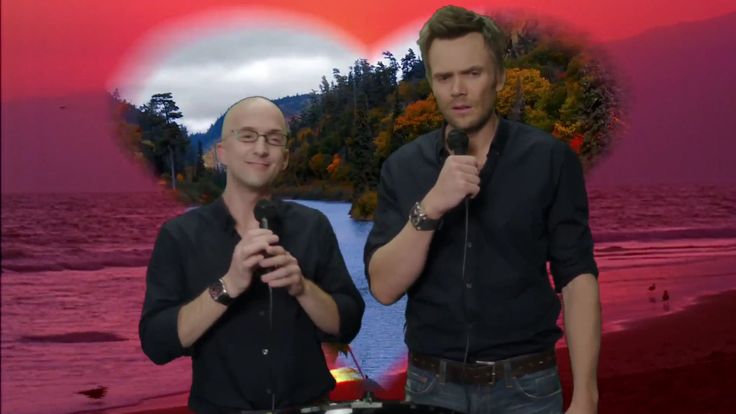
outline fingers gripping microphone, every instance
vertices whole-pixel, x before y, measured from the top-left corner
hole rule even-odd
[[[451,151],[453,155],[467,155],[468,151],[469,143],[469,139],[467,134],[463,130],[457,129],[453,129],[449,134],[447,138],[447,148]],[[466,205],[467,203],[467,196],[466,198]]]
[[[260,228],[267,229],[271,229],[277,217],[277,211],[275,206],[270,200],[264,199],[260,199],[257,203],[254,210],[254,215],[256,219],[259,223]]]
[[[260,199],[257,203],[254,209],[254,215],[259,224],[259,228],[271,230],[275,233],[277,225],[278,213],[276,207],[272,201],[265,199]],[[267,269],[258,268],[257,275],[261,276]],[[266,256],[268,255],[264,252]]]
[[[457,129],[453,129],[449,134],[447,138],[447,145],[451,152],[452,151],[453,155],[466,155],[468,151],[469,139],[466,133],[462,130]]]

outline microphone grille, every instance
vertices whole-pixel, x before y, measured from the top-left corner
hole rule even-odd
[[[467,135],[464,131],[457,129],[453,129],[449,134],[447,140],[447,145],[454,155],[466,155],[468,150],[469,140]]]
[[[277,216],[277,212],[274,203],[269,200],[265,199],[260,199],[257,203],[254,209],[254,216],[260,223],[265,217],[269,222],[274,220]]]

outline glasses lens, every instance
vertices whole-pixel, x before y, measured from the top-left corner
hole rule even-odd
[[[254,131],[246,130],[242,130],[238,132],[237,136],[238,140],[245,142],[253,142],[257,140],[258,136],[258,134]]]
[[[286,138],[284,134],[274,132],[270,133],[266,136],[266,138],[268,143],[275,146],[284,146],[286,142]]]

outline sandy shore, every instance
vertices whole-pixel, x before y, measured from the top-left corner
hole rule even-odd
[[[736,367],[736,290],[705,297],[682,311],[654,318],[634,322],[626,326],[624,330],[604,334],[599,367],[600,413],[731,413],[736,405],[736,394],[727,386],[732,380]],[[191,412],[185,407],[187,394],[148,400],[136,406],[105,411],[110,414],[186,414]],[[567,348],[558,348],[560,368],[567,404],[570,398],[571,378]]]
[[[609,333],[603,336],[599,371],[600,413],[732,413],[736,404],[736,393],[726,384],[733,383],[733,373],[736,369],[736,291],[731,291],[706,297],[682,311],[661,317],[634,322],[621,331]],[[560,348],[559,353],[560,368],[566,399],[570,399],[571,379],[567,348]]]

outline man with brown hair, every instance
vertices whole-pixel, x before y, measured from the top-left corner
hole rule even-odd
[[[580,162],[568,146],[542,131],[500,118],[494,109],[497,95],[504,85],[504,35],[492,20],[465,9],[450,6],[439,9],[421,29],[419,43],[430,85],[447,125],[415,139],[392,154],[382,167],[377,210],[365,250],[365,263],[372,294],[381,304],[392,304],[407,292],[406,341],[410,352],[406,389],[407,400],[473,413],[562,413],[562,399],[554,348],[562,333],[556,323],[561,306],[555,291],[562,292],[566,332],[574,378],[574,391],[568,413],[595,413],[598,397],[596,374],[600,339],[600,304],[592,239],[588,224],[587,198]],[[549,262],[554,284],[553,290],[545,266]]]

